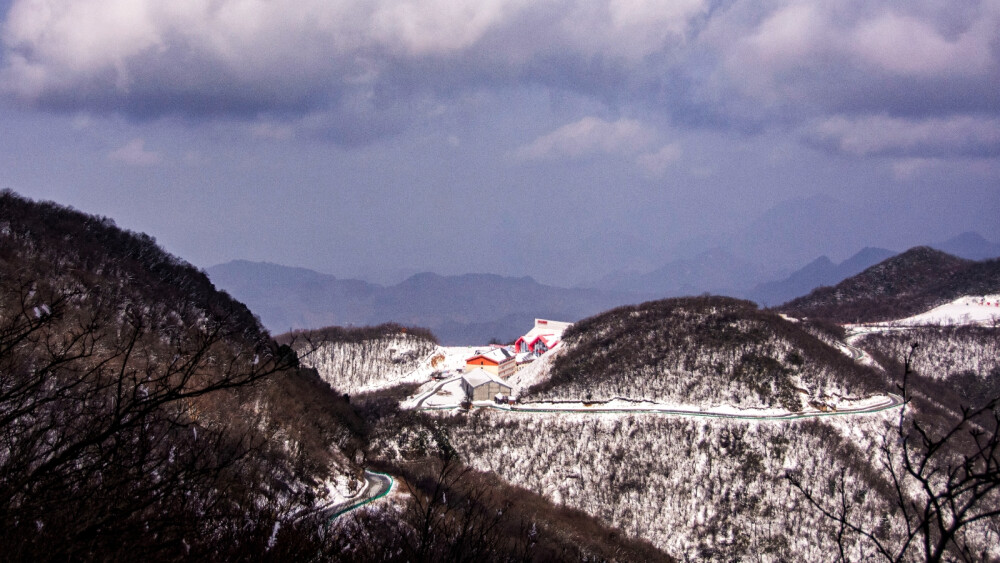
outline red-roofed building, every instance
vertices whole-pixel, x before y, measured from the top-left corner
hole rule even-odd
[[[534,328],[515,342],[515,350],[520,353],[533,352],[540,355],[554,348],[560,344],[563,332],[573,323],[554,321],[543,319],[536,319]]]

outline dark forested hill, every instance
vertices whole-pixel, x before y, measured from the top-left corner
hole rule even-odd
[[[822,401],[837,397],[856,397],[880,391],[880,377],[806,331],[802,326],[760,310],[751,302],[721,297],[701,297],[663,300],[618,308],[577,323],[564,334],[565,350],[556,358],[549,379],[524,393],[531,399],[583,399],[604,400],[619,397],[701,405],[725,404],[751,408],[782,407],[798,411],[808,399]]]
[[[0,194],[0,542],[3,560],[106,560],[165,559],[244,560],[270,554],[294,559],[300,549],[317,552],[318,523],[297,517],[332,495],[346,495],[361,485],[342,450],[353,451],[358,421],[337,395],[311,371],[295,369],[295,355],[275,344],[245,306],[215,289],[205,275],[159,248],[151,237],[118,229],[110,219],[89,216],[53,203],[36,203],[6,191]]]
[[[806,317],[819,317],[839,322],[871,322],[903,318],[925,311],[963,295],[979,295],[1000,292],[1000,259],[976,262],[959,258],[928,247],[916,247],[876,265],[832,287],[818,288],[807,295],[782,305],[777,309],[792,315]]]

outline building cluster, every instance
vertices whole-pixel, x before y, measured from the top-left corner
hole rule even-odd
[[[543,354],[559,346],[563,333],[572,323],[561,322],[536,318],[534,327],[511,346],[493,346],[488,349],[477,351],[475,355],[467,359],[461,384],[468,402],[492,400],[507,403],[513,387],[506,380],[511,376]]]

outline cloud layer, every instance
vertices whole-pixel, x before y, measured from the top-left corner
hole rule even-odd
[[[996,154],[996,138],[988,132],[1000,115],[1000,1],[974,0],[957,4],[942,1],[698,0],[381,0],[353,3],[318,0],[223,0],[209,1],[117,0],[14,0],[2,28],[3,49],[0,90],[25,105],[48,110],[122,114],[138,120],[172,115],[275,122],[352,144],[399,132],[439,107],[486,90],[537,88],[583,96],[613,109],[625,107],[643,123],[670,122],[681,126],[746,130],[806,128],[806,140],[849,155],[934,156]],[[608,127],[633,143],[643,125],[625,120],[597,123],[581,120],[523,150],[522,156],[591,149],[586,143],[574,149],[569,137],[585,134],[577,129]],[[914,139],[938,124],[946,124],[947,136],[931,141]],[[678,149],[647,148],[667,163]]]

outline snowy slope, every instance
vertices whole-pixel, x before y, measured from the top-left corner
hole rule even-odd
[[[470,417],[441,416],[440,423],[449,429],[450,441],[471,465],[541,494],[559,504],[581,509],[632,536],[642,538],[680,559],[719,561],[742,560],[779,561],[791,559],[806,561],[828,560],[836,550],[830,523],[810,508],[783,476],[790,471],[823,486],[844,471],[853,490],[868,492],[855,508],[873,523],[890,508],[876,489],[880,484],[872,471],[868,453],[894,415],[888,414],[834,422],[747,422],[712,419],[699,420],[624,414],[547,414],[523,415],[486,411]],[[852,560],[865,560],[857,543],[846,546]]]
[[[431,341],[405,333],[397,333],[376,338],[350,342],[323,342],[316,344],[315,350],[301,357],[302,365],[316,369],[324,380],[339,392],[351,394],[390,387],[410,380],[410,376],[417,372],[426,378],[433,369],[431,362],[437,346]]]
[[[948,326],[976,324],[986,326],[991,326],[1000,322],[1000,295],[987,295],[985,296],[964,296],[920,314],[894,321],[879,323],[872,323],[866,326],[890,327],[901,326],[905,327],[920,326]]]

